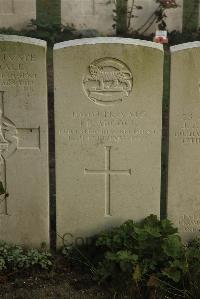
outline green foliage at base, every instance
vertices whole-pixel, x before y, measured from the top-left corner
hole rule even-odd
[[[116,271],[125,272],[130,278],[137,282],[144,279],[151,279],[151,275],[155,275],[159,278],[166,276],[175,281],[179,281],[182,271],[184,271],[183,262],[184,251],[181,242],[180,237],[176,234],[177,230],[172,227],[171,223],[167,220],[158,221],[156,216],[151,215],[140,223],[135,223],[131,220],[126,222],[118,228],[113,230],[110,232],[101,234],[96,241],[96,247],[104,250],[104,261],[99,264],[100,275],[102,280],[115,275]]]
[[[88,29],[76,30],[76,28],[71,25],[69,26],[62,26],[54,24],[44,24],[38,20],[31,20],[30,27],[25,30],[17,31],[12,28],[0,28],[0,34],[24,36],[46,40],[51,49],[55,43],[66,41],[79,38],[92,37],[103,36],[99,32],[93,29]],[[177,31],[174,31],[168,34],[169,42],[166,46],[166,50],[170,45],[171,46],[183,43],[195,41],[200,41],[200,32],[198,31],[191,32],[187,31],[188,32],[181,33]],[[128,34],[123,34],[119,35],[122,36],[137,39],[152,41],[154,36],[153,34],[146,36],[136,33],[138,32],[133,32]]]
[[[30,29],[19,31],[17,31],[12,28],[0,28],[0,34],[11,35],[25,36],[33,38],[41,39],[47,41],[48,45],[52,48],[55,43],[57,43],[68,40],[82,37],[80,32],[76,31],[75,28],[68,26],[63,27],[61,31],[60,26],[53,24],[54,25],[45,24],[38,22],[35,20],[31,20],[31,24]]]
[[[89,269],[93,277],[100,284],[108,282],[118,287],[135,288],[138,292],[152,290],[166,290],[175,288],[180,291],[181,295],[185,287],[191,290],[195,281],[197,285],[200,283],[200,240],[195,240],[186,247],[182,244],[180,236],[177,233],[177,229],[173,227],[169,220],[158,220],[156,216],[151,215],[139,223],[136,223],[130,220],[118,227],[106,232],[104,232],[95,237],[93,243],[89,246],[85,246],[85,248],[69,247],[64,247],[63,254],[75,265],[79,264]]]
[[[50,253],[46,251],[40,251],[36,249],[32,249],[26,250],[22,249],[22,247],[14,245],[9,244],[2,241],[0,241],[0,273],[3,272],[10,272],[18,270],[30,269],[37,268],[47,270],[51,268],[52,264],[52,257]]]

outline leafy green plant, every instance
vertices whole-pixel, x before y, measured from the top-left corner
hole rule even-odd
[[[134,289],[134,298],[147,298],[151,292],[152,298],[200,298],[200,297],[194,297],[194,293],[199,295],[200,275],[200,240],[195,240],[186,246],[182,243],[180,237],[170,221],[166,219],[160,221],[155,215],[151,215],[138,223],[128,220],[120,226],[112,229],[109,231],[103,232],[96,236],[91,244],[86,246],[80,247],[72,246],[63,248],[63,254],[75,265],[79,265],[85,269],[89,269],[92,277],[100,284],[109,282],[110,284],[118,287],[122,287],[128,290]],[[155,297],[158,291],[160,297]]]
[[[47,270],[52,267],[52,257],[50,253],[46,251],[40,251],[36,249],[31,249],[25,250],[21,247],[16,245],[12,245],[2,241],[0,241],[0,272],[9,272],[31,268],[38,268],[42,269]]]
[[[54,44],[60,42],[67,40],[78,38],[82,37],[82,36],[81,32],[77,31],[74,27],[73,25],[61,26],[56,24],[46,23],[41,22],[37,20],[32,19],[31,21],[30,19],[30,26],[23,30],[19,31],[17,31],[12,28],[0,28],[0,34],[14,35],[25,36],[33,38],[43,39],[43,40],[47,41],[48,45],[48,46],[53,47]]]
[[[31,22],[30,30],[27,30],[25,34],[28,36],[35,38],[43,39],[43,40],[47,41],[48,45],[52,47],[56,43],[65,40],[74,39],[75,37],[79,37],[79,32],[75,29],[73,25],[71,25],[63,26],[59,24],[49,23],[45,23],[39,20],[36,20],[32,19]]]
[[[190,299],[199,299],[200,297],[200,239],[196,239],[192,240],[189,244],[185,246],[185,258],[184,263],[186,266],[187,271],[184,271],[184,275],[181,277],[182,283],[183,284],[176,285],[172,285],[169,281],[167,282],[163,280],[160,280],[158,292],[158,298],[166,298],[175,299],[179,298]]]
[[[152,215],[139,223],[135,223],[130,220],[121,225],[119,228],[114,229],[109,232],[100,234],[96,242],[96,246],[100,248],[104,251],[104,259],[100,262],[98,267],[100,275],[100,280],[103,281],[109,277],[110,278],[118,272],[126,273],[130,281],[139,282],[144,282],[147,286],[150,279],[152,282],[152,277],[157,277],[158,279],[167,278],[175,282],[179,282],[183,274],[186,270],[186,265],[184,262],[184,249],[180,237],[176,234],[178,230],[173,227],[169,220],[163,220],[159,221],[156,216]]]
[[[195,240],[191,241],[188,245],[186,249],[186,259],[188,263],[188,271],[186,274],[186,280],[185,284],[189,287],[187,287],[188,291],[186,293],[186,298],[191,299],[191,298],[195,299],[199,299],[200,297],[200,238],[196,238]]]

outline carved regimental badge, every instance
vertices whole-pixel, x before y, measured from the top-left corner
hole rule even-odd
[[[124,99],[128,97],[132,89],[133,85],[133,77],[131,72],[127,66],[122,62],[116,59],[110,58],[103,58],[98,60],[97,60],[90,64],[88,68],[88,73],[84,76],[83,80],[83,84],[84,90],[89,99],[95,103],[101,105],[112,105],[117,103],[121,103]]]

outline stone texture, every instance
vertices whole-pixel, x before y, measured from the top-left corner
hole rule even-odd
[[[144,8],[140,10],[134,10],[134,14],[138,17],[132,18],[131,23],[131,25],[134,30],[138,30],[141,27],[140,32],[145,34],[146,35],[154,33],[158,28],[157,29],[157,24],[155,21],[149,28],[149,21],[144,27],[142,26],[146,23],[150,16],[154,13],[158,6],[158,2],[157,4],[156,1],[152,0],[135,0],[135,5],[141,6]],[[172,8],[165,11],[167,17],[165,21],[167,25],[167,30],[170,32],[174,30],[182,31],[182,26],[183,4],[183,0],[178,0],[176,1],[179,6],[175,9]],[[131,5],[132,1],[129,1],[129,8]]]
[[[183,239],[187,241],[197,235],[200,236],[200,200],[199,196],[200,192],[200,186],[199,182],[200,178],[200,94],[200,42],[196,42],[171,47],[171,88],[170,111],[170,128],[169,151],[168,195],[168,216],[174,223],[178,227]]]
[[[19,30],[27,27],[28,23],[29,25],[31,19],[36,19],[36,0],[0,0],[0,27],[11,27],[17,30]]]
[[[46,66],[46,42],[34,39],[14,36],[0,36],[0,147],[0,182],[2,183],[4,191],[0,187],[0,239],[10,242],[27,246],[35,246],[39,247],[42,242],[49,244],[49,208],[48,199],[49,195],[48,164],[48,131],[47,108],[47,89]]]
[[[77,29],[81,30],[90,29],[94,29],[101,33],[108,34],[113,34],[114,30],[112,26],[114,24],[113,17],[113,10],[115,7],[113,1],[109,2],[104,0],[61,0],[61,21],[63,25],[69,25],[73,24]]]
[[[167,25],[167,30],[170,32],[174,31],[174,30],[182,32],[183,13],[183,0],[177,0],[176,2],[178,5],[179,6],[175,9],[171,8],[166,10],[166,14],[167,18],[166,17],[165,21]]]
[[[106,34],[113,34],[115,31],[112,26],[114,23],[113,19],[115,6],[114,4],[115,0],[111,0],[109,3],[107,0],[61,0],[61,19],[63,25],[69,24],[73,24],[78,29],[94,29],[101,33]],[[144,7],[140,10],[135,9],[133,14],[137,17],[131,19],[131,27],[133,30],[137,30],[141,28],[140,32],[142,33],[145,29],[149,28],[145,32],[146,35],[151,34],[156,32],[157,26],[155,22],[149,27],[149,23],[143,27],[143,26],[152,15],[155,11],[159,4],[154,0],[135,0],[135,5]],[[182,31],[183,0],[177,0],[177,4],[180,6],[176,9],[167,9],[166,12],[167,17],[165,21],[166,21],[169,32],[175,30]],[[129,0],[128,4],[129,10],[133,0]]]
[[[67,244],[74,242],[83,242],[83,238],[94,234],[107,227],[119,224],[128,219],[139,220],[152,213],[159,215],[160,199],[160,179],[161,135],[163,58],[162,46],[154,43],[130,39],[110,38],[94,38],[66,42],[55,45],[54,54],[55,88],[56,159],[57,220],[58,246],[62,244],[63,235]]]

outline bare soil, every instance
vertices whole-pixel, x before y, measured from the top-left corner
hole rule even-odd
[[[0,277],[0,298],[7,299],[15,298],[16,299],[42,299],[46,298],[50,299],[59,298],[81,299],[90,298],[94,299],[107,298],[113,298],[109,296],[111,295],[105,293],[91,282],[90,278],[86,275],[82,277],[66,268],[62,267],[62,269],[58,270],[53,270],[49,273],[50,272],[35,272],[15,274],[7,276]]]

